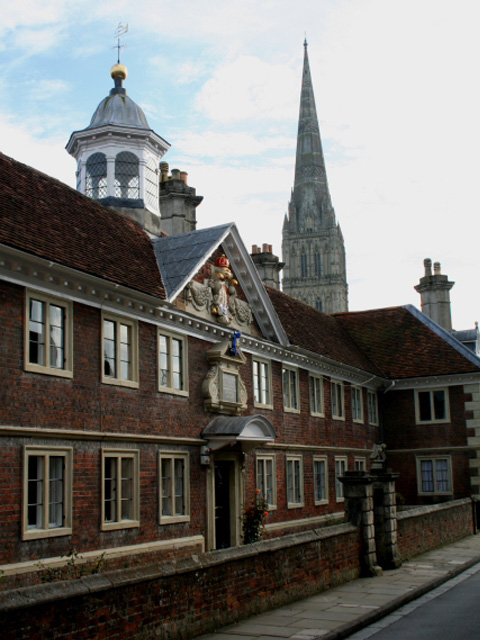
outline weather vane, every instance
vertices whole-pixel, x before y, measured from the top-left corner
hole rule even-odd
[[[118,58],[117,63],[120,64],[120,55],[121,51],[127,47],[127,45],[121,45],[121,36],[128,32],[128,24],[124,27],[120,22],[115,31],[115,39],[117,40],[117,44],[113,48],[117,48],[118,54]]]

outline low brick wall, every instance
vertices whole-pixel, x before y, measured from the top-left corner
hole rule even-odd
[[[398,551],[402,562],[413,557],[463,538],[474,533],[474,524],[472,503],[471,499],[461,499],[442,504],[416,507],[398,512],[397,517]]]
[[[259,542],[255,544],[199,555],[182,561],[116,571],[85,577],[79,580],[41,585],[0,593],[1,640],[69,638],[73,640],[99,638],[177,640],[185,640],[247,617],[319,592],[358,577],[360,572],[360,530],[349,523]]]

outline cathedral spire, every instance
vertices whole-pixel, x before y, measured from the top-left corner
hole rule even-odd
[[[285,291],[320,310],[330,313],[344,311],[348,309],[345,257],[345,252],[342,233],[336,219],[329,191],[324,157],[317,115],[308,55],[308,44],[305,38],[296,156],[294,184],[288,209],[288,215],[285,219],[283,227],[283,259],[285,263],[283,286]]]
[[[320,189],[319,195],[325,197],[331,204],[327,181],[325,164],[316,108],[315,100],[308,56],[308,44],[305,37],[304,46],[304,56],[297,141],[295,176],[294,191],[304,183],[314,181]]]

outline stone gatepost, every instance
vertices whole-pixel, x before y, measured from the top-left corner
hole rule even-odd
[[[361,527],[362,535],[362,574],[369,576],[380,575],[383,569],[398,568],[401,564],[399,558],[397,540],[397,527],[395,479],[398,475],[378,469],[372,469],[372,475],[362,471],[348,472],[340,479],[344,486],[345,509],[348,519],[355,525]]]
[[[372,470],[373,487],[375,534],[377,553],[377,559],[380,565],[385,569],[389,569],[398,568],[401,564],[398,550],[397,535],[397,517],[396,500],[395,479],[400,475],[389,472]]]
[[[345,511],[347,518],[356,526],[360,526],[362,534],[362,545],[361,558],[362,574],[368,576],[381,575],[382,570],[377,561],[374,516],[374,479],[365,472],[349,472],[347,471],[344,476],[338,479],[344,484]]]

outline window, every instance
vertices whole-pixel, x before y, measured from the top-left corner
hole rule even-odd
[[[315,305],[316,310],[322,312],[323,310],[323,303],[321,299],[317,299]]]
[[[103,356],[102,381],[106,383],[134,387],[138,387],[138,351],[137,347],[138,339],[138,328],[136,322],[104,314],[103,319]]]
[[[254,406],[264,406],[272,408],[271,372],[270,362],[253,359],[253,384]]]
[[[367,392],[368,412],[368,416],[369,424],[374,425],[379,425],[378,410],[378,404],[377,393],[370,391]]]
[[[323,381],[323,379],[321,376],[310,375],[309,378],[310,407],[310,411],[312,415],[320,416],[324,415]]]
[[[158,196],[159,180],[157,164],[153,158],[149,157],[146,164],[145,169],[146,200],[147,206],[148,206],[155,211],[158,211]]]
[[[292,508],[303,507],[303,461],[301,456],[287,456],[286,463],[287,487],[287,507]]]
[[[256,459],[256,468],[257,488],[268,504],[269,510],[276,509],[276,471],[275,456],[271,455],[258,455]]]
[[[107,160],[105,154],[100,152],[90,155],[86,162],[85,194],[93,199],[97,199],[106,198],[108,194],[107,189]]]
[[[189,457],[187,453],[160,452],[160,523],[164,524],[187,521],[190,519],[189,496]]]
[[[284,367],[282,371],[283,394],[284,408],[287,411],[292,411],[299,412],[298,387],[298,374],[297,370]]]
[[[335,457],[335,481],[336,501],[340,502],[344,501],[344,488],[343,483],[338,479],[343,476],[347,470],[347,457]]]
[[[182,395],[188,395],[188,367],[187,362],[188,344],[187,340],[188,339],[162,332],[158,334],[159,354],[159,390]]]
[[[302,252],[301,257],[301,277],[303,278],[308,277],[308,259],[306,254]]]
[[[316,505],[326,504],[328,501],[328,469],[327,458],[314,456],[313,460],[314,490],[314,500]]]
[[[24,454],[24,482],[23,539],[28,540],[47,537],[70,535],[72,531],[71,505],[72,483],[72,450],[59,448],[45,449],[33,447],[26,447]]]
[[[449,420],[448,394],[446,389],[436,389],[425,391],[415,391],[416,417],[417,423],[448,422]]]
[[[344,419],[344,388],[342,383],[331,381],[331,397],[332,417],[338,419]]]
[[[361,472],[366,471],[366,462],[365,458],[355,458],[354,461],[354,467],[355,471],[357,471]]]
[[[352,386],[351,390],[352,394],[352,418],[354,422],[363,422],[363,396],[361,388]]]
[[[139,184],[139,160],[137,156],[131,152],[124,151],[119,153],[116,157],[115,162],[115,196],[124,199],[139,199],[140,195]]]
[[[322,274],[321,261],[321,257],[320,253],[315,253],[314,256],[314,261],[315,275],[317,276],[321,276]]]
[[[102,529],[106,530],[135,527],[139,527],[139,477],[138,450],[102,450]]]
[[[444,457],[417,458],[417,468],[418,490],[419,494],[431,495],[436,494],[452,494],[451,464],[451,458],[447,456]]]
[[[60,300],[32,292],[27,292],[26,301],[27,330],[25,336],[26,341],[25,350],[25,368],[29,371],[64,377],[72,377],[73,373],[72,359],[72,342],[73,330],[71,302]]]

